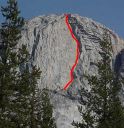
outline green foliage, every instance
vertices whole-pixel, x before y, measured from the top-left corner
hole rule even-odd
[[[30,64],[30,55],[28,52],[26,45],[22,44],[23,45],[19,46],[19,40],[21,37],[21,31],[23,28],[24,23],[24,19],[23,18],[18,15],[20,15],[20,11],[18,9],[17,1],[15,0],[8,0],[7,5],[6,7],[2,7],[1,10],[2,14],[5,19],[5,23],[2,23],[2,27],[0,31],[1,38],[0,47],[0,101],[0,128],[28,128],[26,127],[35,128],[55,128],[54,120],[52,117],[52,104],[51,106],[50,101],[47,90],[46,92],[44,89],[42,94],[40,89],[38,89],[37,85],[38,80],[40,77],[41,72],[39,68]]]
[[[73,122],[72,125],[76,127],[74,128],[123,128],[124,126],[124,110],[120,101],[119,97],[119,93],[123,83],[123,81],[120,77],[115,74],[111,67],[112,48],[111,41],[108,35],[105,33],[103,41],[100,42],[101,49],[100,54],[102,58],[96,65],[98,68],[98,75],[93,76],[87,75],[85,77],[88,81],[89,84],[91,88],[91,90],[88,90],[84,88],[81,89],[81,99],[80,103],[86,108],[79,107],[79,111],[82,117],[82,122]]]
[[[4,127],[8,128],[13,127],[17,127],[16,124],[14,124],[12,120],[15,119],[12,117],[16,114],[14,112],[15,102],[15,94],[20,90],[17,90],[17,85],[19,72],[16,71],[18,65],[19,67],[18,60],[17,62],[18,57],[17,57],[19,53],[13,51],[16,49],[17,42],[18,40],[21,36],[21,29],[24,23],[23,20],[23,18],[18,17],[19,13],[18,7],[17,6],[17,2],[14,0],[9,0],[6,7],[3,7],[1,8],[2,14],[5,18],[5,22],[3,24],[2,22],[1,35],[1,50],[0,71],[0,126],[4,128]]]
[[[18,10],[17,1],[15,0],[8,0],[7,5],[6,7],[2,7],[1,10],[2,14],[5,18],[5,22],[3,24],[2,22],[1,35],[1,44],[0,54],[1,52],[0,58],[1,56],[0,65],[0,127],[5,128],[14,128],[21,127],[22,124],[25,124],[27,116],[27,114],[29,111],[28,106],[29,108],[28,102],[27,102],[31,92],[29,81],[31,76],[29,69],[25,66],[25,67],[22,73],[20,70],[21,64],[25,65],[29,59],[29,54],[27,50],[25,45],[22,45],[22,47],[18,49],[17,47],[18,43],[18,41],[21,37],[21,31],[23,27],[24,23],[24,19],[21,17],[19,17],[20,11]],[[33,76],[36,77],[38,76]]]
[[[32,94],[30,98],[30,104],[31,108],[30,106],[29,122],[28,124],[29,124],[28,126],[32,128],[40,128],[38,127],[47,128],[56,128],[55,120],[54,119],[52,113],[53,115],[53,107],[50,102],[49,91],[48,89],[43,89],[42,92],[39,88],[38,90],[38,87],[34,87],[36,88],[32,91]]]
[[[42,109],[41,107],[42,117],[42,128],[56,128],[56,126],[54,118],[52,117],[53,109],[52,111],[53,107],[50,102],[49,94],[48,93],[48,89],[43,89],[42,91],[41,98],[42,102],[41,100]]]

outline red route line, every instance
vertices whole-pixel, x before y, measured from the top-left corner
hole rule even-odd
[[[73,81],[74,79],[73,73],[76,66],[78,62],[79,56],[79,48],[80,44],[78,40],[75,36],[69,23],[69,19],[68,21],[69,17],[70,14],[65,14],[65,22],[72,37],[75,41],[76,43],[76,58],[75,62],[72,67],[70,71],[70,79],[66,84],[64,87],[64,90],[66,90],[70,85]]]

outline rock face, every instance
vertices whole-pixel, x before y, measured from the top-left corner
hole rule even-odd
[[[85,17],[81,17],[77,15],[69,15],[69,22],[72,28],[75,35],[80,43],[80,55],[79,60],[74,72],[74,80],[70,87],[65,91],[63,89],[64,85],[69,81],[70,77],[70,70],[75,60],[76,52],[76,43],[72,38],[68,29],[65,22],[65,15],[51,15],[49,16],[40,16],[26,22],[24,30],[22,33],[22,37],[20,41],[20,45],[22,42],[27,45],[30,53],[32,57],[32,63],[37,65],[42,70],[41,78],[39,81],[39,88],[43,88],[46,87],[50,89],[51,101],[54,107],[54,111],[53,116],[55,117],[58,128],[74,128],[71,124],[73,120],[78,121],[81,119],[77,108],[78,102],[79,93],[78,92],[81,86],[89,87],[86,82],[83,78],[83,75],[86,73],[93,75],[97,72],[97,68],[95,67],[94,63],[100,59],[99,50],[100,52],[99,42],[103,37],[104,30],[107,30],[110,35],[112,41],[113,49],[113,65],[117,72],[124,72],[124,50],[123,52],[124,45],[124,41],[117,36],[114,32],[102,25],[92,20]]]

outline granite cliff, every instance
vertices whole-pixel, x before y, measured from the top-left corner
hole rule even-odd
[[[99,50],[100,52],[99,41],[103,39],[104,30],[107,30],[111,38],[113,49],[113,68],[118,72],[124,73],[124,52],[123,50],[124,46],[124,42],[119,36],[109,29],[103,25],[94,21],[91,19],[77,15],[69,15],[69,22],[72,28],[73,32],[80,43],[80,54],[79,58],[78,63],[74,71],[74,81],[66,91],[63,90],[64,85],[69,81],[70,77],[70,69],[75,60],[76,44],[72,38],[66,25],[65,20],[65,15],[51,15],[47,16],[42,16],[36,17],[26,22],[25,27],[22,33],[22,37],[19,44],[23,43],[27,45],[32,58],[31,60],[33,64],[36,64],[42,70],[41,78],[39,81],[39,88],[43,88],[46,87],[50,89],[51,102],[54,107],[54,111],[53,116],[55,117],[58,128],[73,128],[71,124],[73,120],[78,121],[80,120],[80,115],[77,108],[78,103],[79,93],[78,92],[81,86],[87,86],[87,82],[83,79],[83,75],[86,73],[93,75],[97,72],[97,69],[93,63],[97,62],[100,58]]]

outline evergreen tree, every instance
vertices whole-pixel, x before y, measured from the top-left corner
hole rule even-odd
[[[40,78],[40,69],[37,69],[35,65],[32,69],[30,80],[31,90],[31,94],[29,98],[29,102],[30,108],[29,107],[30,112],[28,116],[30,117],[28,119],[29,125],[27,125],[31,128],[37,128],[42,127],[41,124],[41,118],[42,120],[41,115],[42,115],[41,110],[41,99],[40,101],[41,96],[40,98],[41,94],[40,96],[41,91],[42,90],[38,89],[37,82],[37,78]]]
[[[112,47],[110,37],[105,33],[103,40],[103,41],[100,42],[101,49],[100,54],[102,58],[96,65],[98,68],[98,75],[93,76],[87,75],[84,77],[87,79],[90,86],[91,87],[90,90],[88,90],[84,88],[81,89],[81,98],[80,102],[84,107],[79,107],[79,111],[82,117],[82,122],[75,122],[73,121],[72,125],[76,127],[74,128],[123,128],[124,126],[124,110],[122,106],[121,102],[119,98],[119,93],[123,83],[123,79],[115,74],[115,73],[112,69],[111,65],[112,55]]]
[[[50,102],[50,98],[48,92],[49,94],[49,90],[44,88],[43,90],[42,90],[37,87],[35,82],[37,81],[34,80],[32,78],[32,81],[35,81],[34,84],[34,90],[32,90],[32,94],[30,98],[30,103],[31,107],[30,108],[29,120],[29,124],[30,128],[56,128],[55,119],[54,121],[53,114],[53,107]],[[36,71],[35,69],[34,71]]]
[[[20,13],[17,6],[17,2],[14,0],[9,0],[6,7],[3,7],[1,8],[2,14],[5,18],[5,22],[3,24],[2,22],[1,35],[1,44],[0,42],[1,48],[0,52],[1,50],[0,71],[0,127],[5,128],[3,127],[7,128],[16,127],[16,125],[17,124],[13,123],[12,118],[15,114],[14,110],[13,112],[14,106],[14,99],[16,99],[14,95],[18,92],[17,88],[16,84],[17,85],[18,78],[15,76],[19,75],[17,71],[17,68],[19,64],[22,61],[22,57],[24,57],[23,59],[26,59],[27,53],[24,53],[23,49],[24,47],[21,49],[20,48],[21,53],[17,54],[16,52],[16,48],[17,42],[21,36],[21,29],[24,23],[24,22],[23,18],[19,17],[18,14]],[[20,55],[20,60],[19,58],[18,55]]]
[[[18,9],[17,1],[15,0],[8,0],[7,2],[7,6],[1,8],[2,14],[5,19],[5,23],[2,23],[2,27],[0,33],[1,37],[0,48],[0,127],[3,128],[14,128],[25,127],[29,126],[30,103],[29,98],[31,96],[32,92],[32,84],[30,84],[32,76],[32,73],[34,73],[34,70],[30,70],[28,66],[29,56],[29,54],[25,45],[23,45],[19,48],[18,49],[18,44],[19,40],[21,37],[21,32],[23,28],[24,23],[24,19],[23,18],[19,16],[20,12]],[[39,70],[37,70],[33,76],[36,80],[38,79],[39,75]]]
[[[2,27],[0,31],[1,38],[0,47],[0,128],[26,128],[30,127],[31,128],[55,128],[54,118],[52,116],[52,106],[50,103],[48,92],[43,90],[43,93],[39,90],[37,86],[37,82],[40,77],[40,69],[38,69],[30,63],[30,56],[27,50],[26,45],[23,45],[18,48],[18,44],[19,40],[21,37],[21,32],[23,28],[24,23],[24,19],[18,15],[20,15],[20,12],[16,0],[8,0],[7,5],[6,7],[2,7],[1,10],[3,15],[5,19],[5,23],[2,23]]]
[[[53,107],[50,102],[49,93],[48,94],[49,90],[47,89],[43,89],[41,95],[41,109],[42,117],[42,121],[41,125],[42,123],[42,128],[56,128],[55,120],[54,119],[52,115],[53,113]]]

